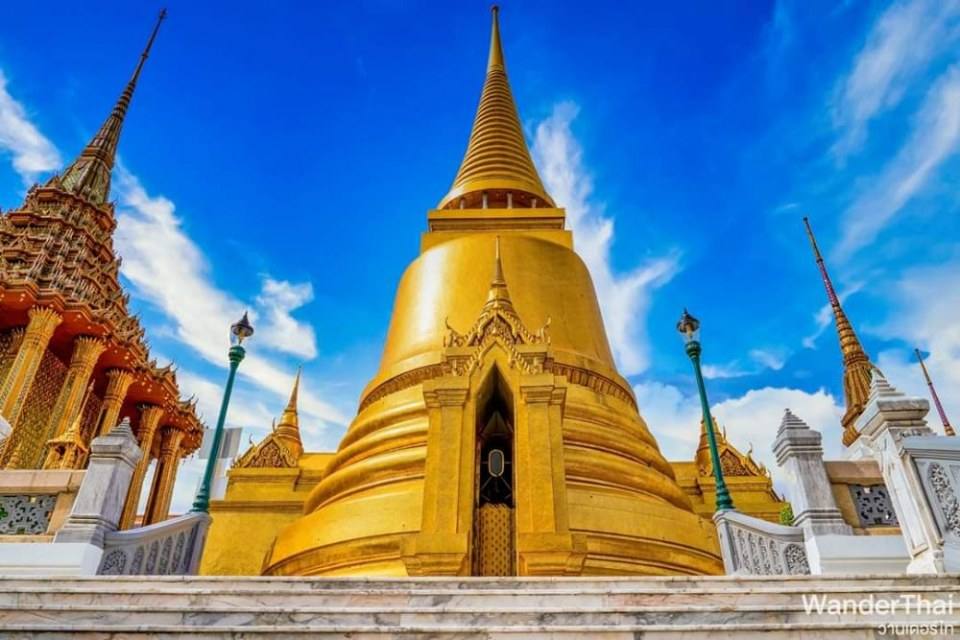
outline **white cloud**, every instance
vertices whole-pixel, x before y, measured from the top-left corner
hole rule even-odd
[[[915,118],[909,138],[867,190],[858,197],[844,213],[842,224],[842,235],[836,254],[842,259],[848,257],[857,250],[869,244],[891,220],[924,186],[945,160],[954,155],[960,147],[960,64],[947,69],[929,91],[920,110]]]
[[[310,282],[295,284],[266,277],[263,281],[261,293],[256,300],[258,307],[263,310],[265,316],[261,322],[261,333],[264,344],[282,352],[308,359],[316,358],[317,353],[315,335],[312,326],[300,322],[291,316],[291,312],[313,300],[313,288]]]
[[[888,288],[883,289],[888,294],[891,307],[889,320],[878,329],[883,337],[904,340],[912,347],[918,347],[927,355],[925,362],[948,415],[955,427],[960,419],[960,345],[960,324],[955,320],[960,312],[960,290],[955,284],[960,281],[960,258],[942,264],[919,267],[908,270]],[[877,364],[894,386],[906,393],[925,398],[930,398],[921,370],[910,348],[887,349],[878,354]],[[928,423],[939,432],[939,418],[932,405]]]
[[[898,104],[911,83],[924,76],[927,66],[935,56],[955,43],[960,32],[960,3],[952,0],[912,0],[893,4],[874,23],[862,48],[853,62],[851,70],[841,83],[834,104],[834,124],[841,134],[833,149],[836,156],[841,159],[860,148],[866,137],[871,120]]]
[[[532,152],[547,188],[559,206],[566,208],[568,223],[574,234],[576,249],[590,270],[603,313],[606,328],[617,363],[625,375],[640,373],[649,366],[649,346],[645,328],[645,319],[650,303],[651,292],[669,281],[679,271],[679,256],[673,254],[651,259],[625,273],[615,273],[611,263],[610,253],[614,238],[614,220],[605,215],[604,206],[591,200],[593,188],[592,179],[583,164],[582,150],[571,130],[571,125],[578,113],[578,106],[570,102],[562,102],[555,106],[550,116],[536,126]]]
[[[115,172],[115,187],[121,205],[115,237],[119,254],[123,256],[122,273],[131,282],[135,294],[158,308],[173,324],[174,337],[213,364],[224,367],[227,344],[227,325],[249,308],[254,321],[262,314],[266,320],[258,327],[257,338],[239,372],[260,388],[284,398],[289,393],[292,376],[290,368],[262,354],[269,349],[309,357],[316,352],[313,330],[291,317],[289,312],[308,301],[313,292],[309,284],[292,284],[265,278],[262,291],[255,305],[247,305],[214,285],[211,278],[209,264],[200,250],[184,232],[172,202],[163,196],[150,196],[135,177],[120,164]],[[305,388],[300,393],[300,409],[314,422],[343,424],[347,421],[340,411]]]
[[[32,185],[39,174],[57,169],[61,166],[61,159],[58,151],[51,141],[46,138],[30,120],[23,105],[12,97],[7,88],[7,79],[0,70],[0,150],[9,153],[12,157],[13,167],[23,180],[25,185]]]
[[[745,454],[754,445],[753,457],[767,466],[781,490],[785,483],[772,452],[772,445],[785,409],[789,408],[809,425],[822,433],[825,454],[828,459],[839,459],[842,453],[840,418],[844,412],[834,397],[823,389],[811,393],[797,389],[767,387],[748,391],[740,397],[728,399],[712,406],[712,414],[724,429],[731,443]],[[641,413],[658,442],[663,453],[670,460],[693,460],[699,439],[701,412],[699,400],[696,395],[686,395],[674,386],[651,382],[638,384],[634,387]]]

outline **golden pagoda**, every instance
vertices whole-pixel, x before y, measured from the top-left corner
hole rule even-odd
[[[379,370],[361,394],[358,413],[332,459],[325,462],[321,478],[304,499],[302,514],[279,532],[263,564],[263,573],[274,575],[522,575],[711,574],[723,572],[712,523],[697,516],[640,415],[629,383],[616,370],[588,269],[574,251],[571,233],[564,229],[565,214],[547,194],[529,155],[507,77],[495,7],[487,72],[466,154],[449,192],[429,215],[420,253],[401,278]]]
[[[850,446],[860,437],[855,425],[855,421],[863,412],[869,396],[871,381],[875,372],[882,374],[872,362],[863,348],[853,327],[841,305],[830,278],[808,219],[804,216],[803,220],[834,318],[843,360],[843,384],[845,404],[845,412],[841,419],[843,431],[842,442],[845,446]]]
[[[197,418],[194,401],[182,401],[172,366],[160,367],[151,358],[139,319],[128,311],[129,298],[119,283],[120,259],[113,250],[113,233],[117,224],[113,205],[109,200],[111,177],[122,128],[134,91],[165,14],[161,12],[131,77],[104,123],[77,157],[62,173],[31,187],[22,205],[0,216],[0,413],[13,429],[0,444],[0,469],[85,468],[90,440],[111,430],[122,418],[130,418],[145,454],[134,473],[121,527],[131,526],[150,461],[157,460],[146,523],[166,519],[179,460],[199,447],[203,426]]]

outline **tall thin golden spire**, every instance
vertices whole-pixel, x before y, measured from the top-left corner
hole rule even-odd
[[[298,458],[302,453],[303,449],[299,428],[298,405],[298,394],[302,372],[302,368],[298,368],[294,383],[288,403],[275,429],[276,436],[283,441],[284,445]]]
[[[498,21],[499,8],[495,5],[492,9],[492,29],[486,76],[466,153],[450,190],[437,208],[501,208],[506,206],[521,207],[554,207],[553,201],[546,192],[529,153],[507,77]]]
[[[918,348],[915,348],[915,354],[920,365],[925,379],[929,389],[943,426],[945,435],[950,436],[956,436],[956,432],[950,423],[940,400],[932,380],[925,365],[924,360]]]
[[[49,185],[56,186],[82,197],[95,205],[103,205],[109,196],[111,176],[122,126],[138,80],[162,22],[166,16],[166,10],[162,9],[131,77],[106,120],[78,157],[62,174],[51,179]]]
[[[869,359],[841,305],[830,278],[808,219],[804,216],[803,220],[826,291],[833,312],[843,358],[844,369],[843,380],[846,411],[841,420],[844,429],[843,444],[849,446],[860,436],[854,425],[855,420],[861,415],[869,397],[870,384],[874,371],[878,371]]]

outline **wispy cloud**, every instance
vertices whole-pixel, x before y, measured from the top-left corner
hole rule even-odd
[[[533,154],[547,188],[559,206],[566,208],[568,222],[574,233],[576,250],[590,270],[603,312],[606,328],[614,354],[623,373],[630,375],[642,372],[649,364],[649,347],[645,324],[651,292],[669,281],[679,271],[679,256],[674,253],[651,259],[625,273],[616,272],[612,267],[610,254],[614,238],[614,220],[606,215],[603,204],[591,199],[593,188],[592,177],[584,165],[582,149],[570,128],[580,109],[573,102],[562,102],[555,106],[550,116],[538,124],[535,131]]]
[[[867,190],[858,197],[845,213],[842,222],[842,234],[836,253],[840,259],[845,259],[859,249],[869,244],[903,207],[920,192],[940,166],[960,149],[960,65],[955,65],[947,70],[930,89],[916,118],[908,140]]]
[[[769,370],[777,371],[783,368],[789,352],[783,348],[772,348],[768,349],[752,349],[748,354],[748,362],[743,362],[739,359],[723,364],[704,364],[702,368],[704,377],[708,379],[729,379],[757,375]]]
[[[285,281],[276,280],[268,276],[263,279],[261,294],[256,297],[257,306],[264,311],[261,323],[261,333],[264,344],[279,351],[307,359],[315,358],[317,354],[316,339],[312,326],[298,321],[290,313],[313,300],[313,288],[310,282],[295,284]]]
[[[808,349],[816,349],[816,342],[828,327],[832,325],[834,321],[833,311],[830,304],[826,302],[817,312],[814,316],[815,328],[813,332],[802,339],[802,346]],[[864,282],[854,282],[837,294],[841,304],[845,303],[849,297],[860,291],[864,286]]]
[[[955,425],[960,422],[960,395],[955,390],[960,388],[960,324],[955,320],[960,312],[960,291],[955,284],[960,281],[960,259],[955,258],[944,263],[908,269],[882,291],[888,296],[889,318],[876,329],[884,338],[904,340],[911,347],[919,347],[925,354],[927,367],[937,386],[948,415]],[[929,397],[920,369],[910,348],[884,350],[878,356],[878,365],[892,383],[905,392],[924,397]],[[935,429],[940,419],[933,412],[928,418]]]
[[[25,185],[32,185],[39,174],[57,169],[61,166],[61,158],[57,149],[50,140],[46,138],[30,120],[25,108],[8,92],[6,75],[0,70],[0,151],[10,153],[14,170],[21,176]]]
[[[249,308],[254,319],[264,317],[263,325],[258,325],[257,346],[248,354],[240,373],[261,388],[283,397],[289,392],[292,379],[292,369],[262,353],[269,350],[309,357],[317,353],[313,329],[292,317],[291,312],[310,299],[313,290],[308,283],[293,284],[264,277],[262,290],[252,305],[246,304],[213,284],[208,263],[198,246],[185,234],[175,213],[174,203],[165,197],[149,195],[136,177],[120,164],[116,171],[115,188],[121,204],[115,238],[119,253],[124,257],[122,272],[132,285],[137,296],[153,305],[173,323],[174,337],[211,363],[223,367],[226,342],[224,323],[231,321]],[[342,424],[347,421],[341,412],[305,388],[300,395],[301,410],[317,421]]]
[[[833,107],[834,124],[841,134],[833,149],[835,155],[841,160],[861,147],[866,138],[869,125],[877,116],[899,104],[910,84],[925,77],[926,67],[936,55],[954,45],[960,35],[960,3],[950,0],[912,0],[894,3],[876,20],[867,37],[865,44],[854,60],[849,74],[841,81]]]

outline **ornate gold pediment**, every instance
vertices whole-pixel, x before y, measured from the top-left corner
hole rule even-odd
[[[293,468],[297,466],[297,460],[294,456],[276,437],[276,433],[272,433],[260,443],[252,446],[241,456],[236,461],[232,467],[239,468]]]
[[[483,356],[491,345],[498,344],[509,354],[510,366],[519,368],[526,373],[543,373],[548,361],[547,347],[550,343],[549,333],[550,317],[536,333],[528,330],[513,305],[509,295],[501,264],[499,239],[497,237],[494,274],[486,302],[473,326],[464,335],[458,332],[445,320],[447,331],[443,344],[446,349],[444,360],[444,372],[454,375],[468,375],[482,363]],[[529,349],[528,346],[541,346],[541,349]]]

